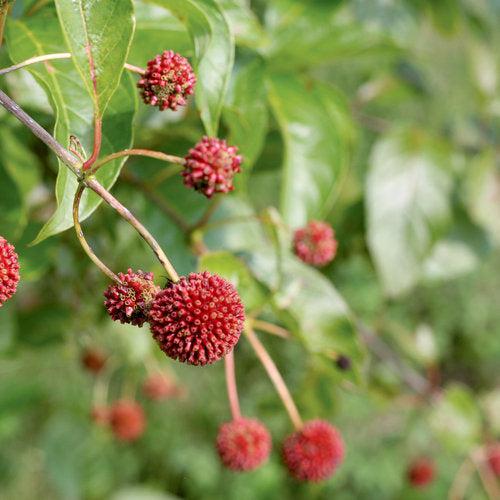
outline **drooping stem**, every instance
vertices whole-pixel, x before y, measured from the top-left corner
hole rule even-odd
[[[241,418],[241,414],[237,390],[236,380],[235,373],[234,356],[234,352],[232,351],[224,358],[225,364],[225,369],[226,383],[231,412],[233,420]]]
[[[116,159],[124,157],[133,156],[142,156],[154,158],[163,161],[180,165],[184,165],[185,161],[184,159],[173,155],[169,155],[161,152],[148,150],[144,149],[127,149],[122,151],[111,154],[107,156],[96,162],[94,166],[91,171],[92,174],[95,174],[101,167],[110,162]]]
[[[107,276],[112,280],[118,283],[120,283],[118,276],[114,273],[97,257],[84,236],[79,219],[79,208],[82,196],[85,189],[85,184],[80,184],[74,197],[73,210],[73,220],[76,234],[81,246],[95,265]]]
[[[118,214],[132,226],[141,236],[151,248],[166,271],[170,279],[175,282],[179,281],[179,277],[173,266],[158,243],[151,234],[128,209],[124,206],[105,189],[95,178],[92,177],[85,180],[85,185],[91,189],[97,194],[109,205],[118,212]]]
[[[36,63],[48,61],[52,60],[65,59],[71,58],[71,53],[55,53],[53,54],[48,54],[40,56],[33,57],[22,62],[2,69],[0,69],[0,76],[23,68]]]
[[[258,338],[250,325],[247,324],[245,331],[246,335],[256,354],[260,360],[280,397],[293,425],[297,431],[303,427],[303,423],[297,408],[289,391],[287,386],[277,368],[274,362],[263,345]]]
[[[289,339],[291,336],[289,331],[277,325],[261,320],[256,319],[251,323],[255,329],[260,330],[285,339]]]
[[[127,63],[125,63],[124,68],[128,70],[135,73],[142,75],[146,74],[144,69],[134,65]]]
[[[73,155],[65,148],[48,132],[19,107],[13,100],[0,90],[0,104],[8,111],[13,114],[16,118],[30,129],[32,133],[45,143],[58,157],[77,177],[79,177],[82,164],[80,160]]]

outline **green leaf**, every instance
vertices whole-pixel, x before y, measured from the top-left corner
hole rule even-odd
[[[300,79],[290,75],[272,76],[268,81],[270,102],[281,129],[285,144],[285,153],[281,197],[281,212],[286,222],[293,226],[300,226],[312,218],[324,218],[331,208],[348,168],[350,143],[352,138],[352,129],[343,100],[335,90],[329,86],[317,83],[304,84]]]
[[[40,65],[33,65],[28,68],[49,96],[56,118],[54,135],[59,142],[65,146],[69,146],[69,135],[74,135],[79,138],[86,151],[91,151],[93,142],[93,107],[92,102],[77,71],[71,61],[60,60]],[[8,24],[7,39],[10,56],[14,62],[19,62],[31,57],[48,53],[60,52],[65,43],[53,9],[44,9],[41,13],[31,17],[26,21],[12,21]],[[132,123],[136,108],[136,89],[130,75],[124,73],[118,90],[114,95],[103,118],[103,137],[101,154],[104,155],[131,147],[132,142]],[[42,229],[34,243],[38,243],[44,239],[72,227],[72,202],[77,186],[77,180],[64,164],[60,163],[56,187],[57,209],[53,216]],[[125,160],[115,160],[99,171],[97,175],[98,180],[108,189],[113,185]],[[98,206],[102,200],[92,193],[86,192],[82,200],[81,209],[81,220],[87,218]]]
[[[99,116],[103,115],[110,100],[119,84],[133,35],[134,27],[133,5],[131,0],[102,0],[98,2],[87,0],[55,0],[59,19],[68,45],[73,56],[73,61],[91,97],[96,100]],[[95,74],[96,91],[91,74]]]
[[[196,93],[196,104],[200,111],[202,121],[208,135],[217,136],[220,116],[234,61],[234,40],[226,20],[218,4],[213,0],[149,0],[170,10],[186,25],[192,39],[195,53],[195,70],[197,78]]]
[[[224,108],[223,117],[229,129],[229,140],[230,144],[238,146],[240,152],[243,156],[242,175],[248,175],[255,161],[263,148],[267,130],[268,114],[265,94],[264,67],[260,60],[255,60],[239,69],[233,78],[232,87],[228,95],[227,102]]]
[[[21,194],[17,186],[6,169],[0,158],[0,235],[11,241],[15,240],[19,237],[22,230],[27,221],[26,211]]]
[[[435,243],[447,228],[450,221],[450,197],[452,186],[452,179],[444,167],[446,156],[440,154],[439,148],[425,140],[421,135],[403,132],[394,134],[379,141],[373,150],[366,188],[366,205],[368,224],[368,243],[384,288],[388,295],[395,296],[408,291],[421,279],[423,264],[431,252]]]
[[[224,251],[206,254],[200,259],[199,266],[200,271],[208,271],[220,275],[232,283],[237,289],[244,303],[246,310],[250,311],[262,305],[266,299],[266,293],[262,286],[253,278],[248,267],[242,260],[230,253]]]

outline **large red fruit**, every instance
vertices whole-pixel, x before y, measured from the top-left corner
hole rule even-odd
[[[344,458],[344,445],[341,437],[337,429],[327,422],[322,420],[314,420],[304,424],[302,429],[289,436],[283,444],[283,459],[292,476],[301,481],[320,481],[329,478]]]
[[[146,425],[145,415],[142,408],[137,402],[130,400],[121,400],[114,403],[111,407],[109,413],[109,422],[113,432],[117,439],[129,442],[138,439],[144,432]]]
[[[193,273],[186,277],[182,277],[177,283],[173,283],[157,294],[150,310],[149,319],[152,334],[162,350],[171,358],[194,365],[203,365],[214,363],[231,351],[239,339],[244,324],[244,307],[236,290],[231,283],[217,275],[205,272],[201,273]]]
[[[168,108],[175,111],[178,107],[186,104],[188,96],[193,94],[196,81],[196,77],[191,66],[186,58],[170,50],[158,55],[153,59],[148,62],[146,71],[143,76],[139,81],[137,85],[141,92],[142,97],[144,102],[149,105],[156,106],[162,111]]]
[[[338,244],[334,237],[334,231],[326,222],[312,220],[305,227],[297,229],[294,234],[294,249],[295,253],[300,259],[308,264],[319,267],[324,266],[333,260],[336,254]]]
[[[238,419],[222,424],[217,437],[216,444],[218,453],[224,466],[235,471],[248,471],[258,467],[268,459],[271,449],[271,437],[269,432],[265,426],[259,421],[255,419],[239,418]]]
[[[19,273],[19,265],[18,256],[13,245],[9,244],[7,240],[0,235],[0,307],[10,298],[13,296],[16,291],[18,283],[20,278]]]
[[[214,138],[204,137],[194,148],[193,147],[185,158],[185,167],[183,172],[184,182],[185,185],[202,193],[208,198],[212,197],[215,193],[226,193],[234,190],[233,181],[233,176],[241,171],[242,157],[237,154],[238,148],[234,146],[228,146],[225,140]]]
[[[110,285],[104,293],[106,299],[104,304],[109,314],[113,320],[138,326],[142,326],[148,319],[148,314],[153,300],[160,288],[153,283],[153,274],[140,271],[134,272],[129,268],[126,274],[120,273],[117,275],[122,283]]]

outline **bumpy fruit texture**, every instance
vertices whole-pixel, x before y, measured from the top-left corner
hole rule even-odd
[[[337,429],[327,422],[320,420],[314,420],[306,423],[302,429],[289,436],[283,444],[283,458],[286,466],[293,477],[301,481],[311,481],[315,482],[324,480],[330,477],[344,458],[344,445],[341,437]]]
[[[117,274],[122,284],[116,284],[110,285],[104,293],[106,299],[104,304],[109,314],[113,320],[123,323],[127,323],[141,327],[148,319],[148,313],[154,298],[160,289],[153,281],[153,274],[140,271],[134,272],[129,268],[126,274],[121,273]]]
[[[500,442],[490,446],[487,450],[487,459],[490,467],[496,476],[500,477]]]
[[[115,436],[118,440],[128,442],[133,441],[141,437],[145,430],[146,426],[146,419],[142,408],[137,402],[130,400],[121,400],[116,402],[111,406],[109,414],[109,421],[112,430]]]
[[[417,488],[422,488],[426,486],[433,481],[435,473],[435,466],[433,461],[427,458],[421,458],[414,461],[410,466],[407,473],[408,479],[411,485]]]
[[[191,66],[186,58],[170,50],[158,55],[148,63],[145,73],[139,81],[137,85],[141,92],[144,103],[149,105],[156,106],[162,111],[168,108],[175,111],[180,106],[184,106],[187,102],[188,96],[193,94],[196,81],[196,77]]]
[[[107,358],[105,354],[98,350],[94,349],[87,349],[83,354],[81,360],[83,367],[90,372],[94,374],[100,373],[104,367],[106,363]]]
[[[143,385],[143,392],[146,397],[154,401],[160,401],[179,397],[182,393],[181,389],[168,375],[161,373],[156,373],[149,376],[145,381]]]
[[[224,466],[235,471],[248,471],[257,468],[268,459],[272,446],[270,433],[262,423],[255,419],[240,418],[221,425],[216,442],[217,451]]]
[[[18,255],[16,254],[14,246],[8,243],[7,240],[0,236],[0,307],[9,299],[13,296],[16,291],[18,283],[20,278],[19,273],[19,266]]]
[[[296,255],[303,261],[308,264],[319,267],[325,266],[333,260],[336,254],[338,244],[334,237],[334,231],[326,222],[312,220],[304,227],[296,230],[294,236],[294,250]]]
[[[186,277],[182,277],[179,282],[170,284],[167,288],[158,293],[150,310],[149,320],[152,334],[162,350],[171,358],[194,365],[204,365],[214,363],[231,351],[239,339],[244,324],[244,308],[238,293],[232,284],[219,276],[204,272],[202,273],[193,273]]]
[[[241,172],[242,157],[237,154],[238,148],[234,146],[228,146],[225,140],[214,138],[204,137],[194,148],[193,147],[185,158],[185,167],[182,174],[184,178],[184,184],[188,187],[192,188],[202,193],[208,198],[212,197],[215,193],[227,193],[234,189],[233,182],[234,174]]]

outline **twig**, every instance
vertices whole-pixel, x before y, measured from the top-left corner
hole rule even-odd
[[[48,54],[31,58],[19,63],[6,68],[0,69],[0,76],[23,68],[33,64],[46,61],[71,58],[71,53],[55,53],[53,54]]]
[[[135,66],[131,64],[125,63],[124,67],[128,70],[135,73],[142,75],[146,74],[144,69],[137,66]]]
[[[256,335],[251,326],[247,324],[245,331],[246,335],[256,354],[260,360],[280,397],[293,425],[297,431],[299,430],[304,426],[297,408],[289,391],[286,385],[274,362]]]
[[[478,472],[485,491],[491,500],[500,500],[500,489],[496,479],[486,459],[485,448],[481,448],[471,453],[471,458]]]
[[[84,236],[79,219],[79,208],[82,195],[85,189],[85,185],[80,184],[75,195],[73,206],[73,221],[77,237],[82,247],[94,264],[107,276],[112,280],[118,283],[120,283],[118,276],[109,269],[96,255],[88,243]]]
[[[232,350],[225,358],[225,369],[226,383],[231,412],[233,420],[241,418],[241,412],[238,397],[235,373],[234,358],[234,353]]]
[[[290,339],[291,335],[289,331],[277,325],[261,320],[255,319],[252,323],[253,327],[258,330],[286,339]]]

